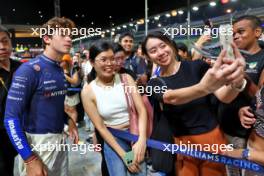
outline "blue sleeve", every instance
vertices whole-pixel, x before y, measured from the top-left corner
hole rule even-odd
[[[35,71],[28,65],[23,64],[15,73],[13,77],[12,83],[8,93],[6,104],[5,117],[4,122],[6,130],[12,143],[18,152],[24,160],[28,159],[33,153],[24,133],[22,129],[24,128],[21,125],[21,119],[23,122],[23,118],[26,110],[29,106],[32,93],[36,84],[36,80]]]

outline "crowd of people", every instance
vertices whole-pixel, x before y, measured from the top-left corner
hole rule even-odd
[[[213,176],[223,175],[238,176],[260,176],[264,174],[238,168],[179,154],[175,155],[164,152],[157,152],[146,147],[149,113],[143,97],[147,95],[153,109],[153,127],[150,138],[172,144],[187,144],[216,145],[231,144],[235,148],[231,151],[219,151],[218,154],[249,160],[264,165],[264,134],[263,91],[262,87],[264,82],[264,50],[259,40],[262,34],[261,20],[255,16],[247,15],[240,17],[233,22],[233,41],[231,45],[235,58],[227,58],[227,51],[222,50],[216,60],[205,58],[195,50],[191,52],[185,44],[173,41],[161,31],[149,33],[139,45],[135,47],[134,37],[130,32],[124,33],[120,36],[118,44],[105,40],[97,40],[88,48],[70,55],[69,53],[72,46],[72,36],[55,34],[42,36],[44,52],[23,64],[10,59],[12,48],[11,40],[8,30],[0,25],[0,97],[1,101],[0,118],[0,175],[13,176],[14,158],[18,153],[19,157],[18,169],[20,176],[65,176],[69,175],[68,164],[68,152],[60,150],[33,151],[32,146],[50,143],[65,144],[64,130],[76,145],[79,141],[78,128],[81,116],[86,122],[86,130],[94,131],[87,141],[101,144],[101,154],[102,158],[101,169],[103,176],[149,175],[150,164],[152,174],[157,173],[181,176]],[[134,143],[116,137],[110,132],[110,128],[129,131],[132,124],[131,120],[130,101],[133,101],[138,120],[138,140]],[[74,22],[66,18],[53,17],[43,27],[75,28]],[[203,34],[195,44],[200,49],[206,42],[210,42],[210,34]],[[126,92],[126,86],[132,89],[136,91]],[[145,88],[143,92],[138,91],[141,87]],[[81,105],[83,112],[79,110]]]

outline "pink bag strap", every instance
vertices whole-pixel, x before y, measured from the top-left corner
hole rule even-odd
[[[131,94],[131,92],[127,92],[126,89],[127,85],[128,87],[128,83],[127,78],[125,74],[120,74],[121,81],[123,84],[125,94],[128,108],[129,115],[130,114],[134,111],[135,111],[135,108],[133,100]]]

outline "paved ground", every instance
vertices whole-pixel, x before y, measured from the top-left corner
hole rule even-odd
[[[101,156],[100,153],[96,152],[93,152],[89,151],[85,154],[81,154],[79,153],[84,153],[84,149],[77,151],[73,151],[69,152],[69,165],[70,175],[68,176],[101,176],[100,167],[101,160]],[[85,142],[86,144],[90,144],[85,141],[86,138],[87,140],[89,133],[84,130],[84,127],[80,127],[82,128],[79,128],[79,134],[81,139],[80,140]],[[19,176],[16,168],[17,164],[15,164],[15,172],[14,170],[15,176]]]

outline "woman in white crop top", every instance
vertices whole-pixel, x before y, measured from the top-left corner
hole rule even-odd
[[[105,41],[99,41],[90,47],[90,59],[93,69],[90,75],[94,75],[95,79],[88,85],[86,84],[83,89],[81,95],[85,111],[91,119],[96,128],[102,137],[104,141],[103,151],[107,166],[110,176],[118,176],[135,175],[140,176],[146,175],[145,168],[142,164],[144,158],[146,147],[146,129],[147,113],[140,95],[137,91],[132,91],[132,97],[138,114],[139,122],[139,138],[132,148],[130,143],[121,139],[114,137],[106,127],[110,127],[122,130],[127,130],[129,126],[129,112],[128,114],[126,99],[123,86],[122,86],[119,74],[115,73],[115,62],[113,50],[111,44]],[[131,149],[134,153],[134,161],[129,165],[124,163],[123,159]],[[137,88],[132,78],[127,74],[128,85]]]

